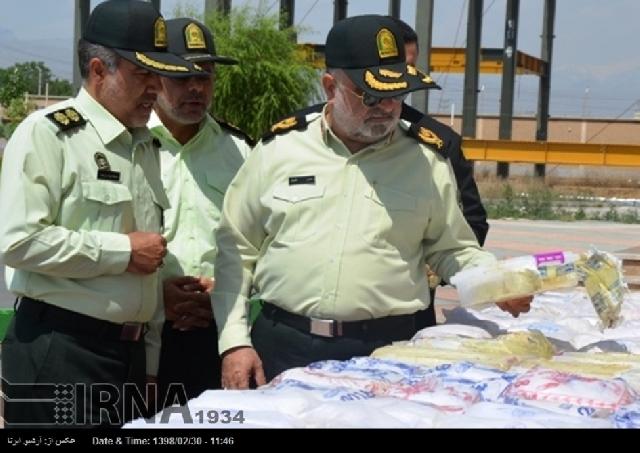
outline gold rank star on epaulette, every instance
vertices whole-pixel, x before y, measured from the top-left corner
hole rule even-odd
[[[57,110],[46,115],[46,117],[50,120],[62,131],[64,131],[78,127],[86,124],[86,121],[78,111],[72,107],[68,107],[61,109]]]
[[[418,138],[422,141],[427,144],[435,145],[440,150],[443,146],[443,140],[438,137],[434,132],[424,127],[420,127],[418,131]]]
[[[308,124],[305,114],[297,114],[297,115],[288,117],[274,124],[266,134],[262,136],[262,141],[265,142],[272,139],[277,135],[282,135],[294,130],[305,130]]]
[[[444,146],[444,142],[443,139],[430,129],[422,125],[424,119],[417,123],[412,124],[409,131],[409,135],[413,136],[419,141],[425,144],[433,146],[438,150],[442,150]]]
[[[282,120],[275,124],[271,128],[271,132],[278,133],[286,131],[293,128],[298,124],[298,120],[294,117],[289,117]]]

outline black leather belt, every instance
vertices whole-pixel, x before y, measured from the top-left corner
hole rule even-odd
[[[415,334],[415,314],[393,316],[359,321],[340,321],[311,318],[289,312],[267,302],[263,302],[262,314],[268,319],[280,322],[303,332],[324,337],[346,337],[376,339],[383,339],[391,341],[408,340]]]
[[[144,335],[144,323],[129,323],[119,324],[99,319],[58,307],[48,303],[27,297],[22,297],[18,306],[16,316],[27,316],[61,332],[79,333],[94,337],[105,338],[122,341],[137,341]]]

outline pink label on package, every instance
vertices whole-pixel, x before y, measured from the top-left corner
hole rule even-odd
[[[536,260],[536,264],[538,267],[545,264],[550,263],[556,263],[563,264],[565,260],[563,252],[559,251],[550,252],[539,254],[535,254],[534,257]]]

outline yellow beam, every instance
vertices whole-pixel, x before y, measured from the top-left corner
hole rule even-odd
[[[451,73],[464,73],[466,60],[465,52],[465,48],[436,47],[431,49],[430,72]],[[480,72],[484,74],[502,74],[502,49],[493,49],[490,48],[481,50]],[[297,49],[299,55],[304,61],[308,61],[317,69],[324,69],[325,65],[324,52],[324,46],[313,44],[298,44]],[[542,60],[519,51],[516,53],[517,65],[516,70],[518,74],[525,74],[542,75],[545,63]],[[417,66],[421,67],[423,66],[420,62]]]
[[[436,47],[431,49],[430,68],[430,72],[451,73],[465,73],[466,56],[464,48]],[[480,63],[480,73],[487,74],[502,74],[502,49],[482,49]],[[542,75],[545,63],[541,60],[525,53],[518,51],[516,55],[516,70],[518,74],[523,74]]]
[[[464,155],[471,160],[483,160],[516,163],[558,164],[575,165],[619,166],[640,167],[640,145],[621,145],[578,143],[516,141],[504,140],[481,140],[465,138],[463,142]]]

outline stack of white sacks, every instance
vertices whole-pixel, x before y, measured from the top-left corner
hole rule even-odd
[[[640,352],[640,293],[626,293],[618,325],[604,330],[585,291],[574,289],[564,292],[549,292],[535,296],[531,312],[516,319],[494,307],[479,310],[459,308],[446,313],[448,323],[420,331],[412,342],[380,349],[371,357],[362,357],[343,362],[328,361],[286,371],[269,384],[257,390],[239,391],[207,391],[187,405],[191,421],[181,412],[171,413],[168,424],[158,424],[162,414],[158,414],[153,425],[142,419],[130,423],[128,427],[236,428],[249,427],[330,427],[334,428],[423,427],[603,427],[640,428]],[[225,410],[235,415],[241,410],[243,422],[209,423],[200,415],[209,411],[220,412]]]

